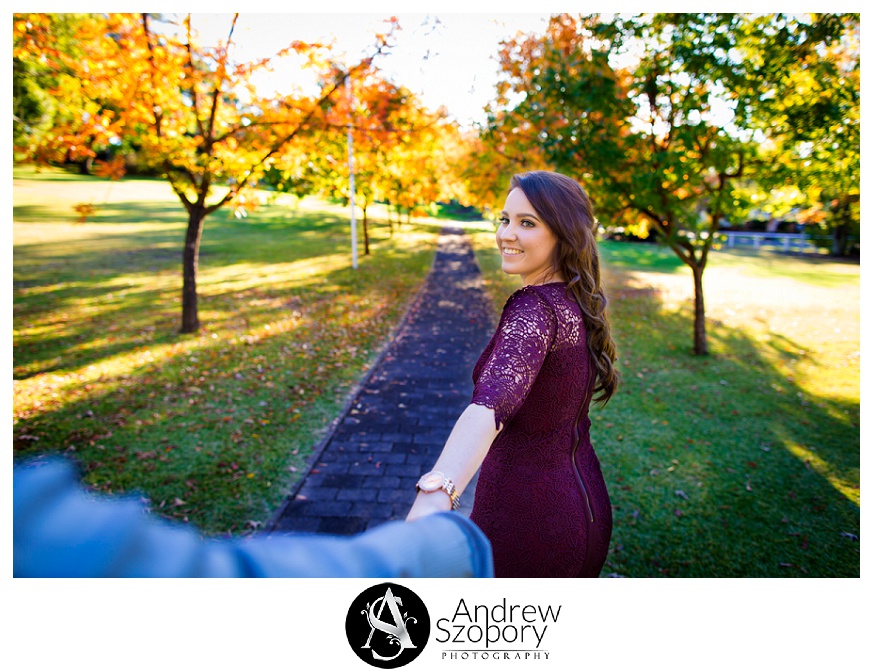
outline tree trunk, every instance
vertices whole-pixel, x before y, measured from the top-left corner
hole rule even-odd
[[[199,329],[197,283],[197,277],[199,249],[205,215],[205,210],[201,208],[195,208],[190,211],[183,256],[182,318],[181,333],[196,333]]]
[[[702,279],[704,266],[696,264],[691,266],[694,282],[694,353],[700,355],[704,355],[708,354],[708,350],[706,334],[704,296]]]
[[[841,257],[846,255],[848,239],[848,225],[841,223],[834,227],[832,239],[832,256]]]
[[[364,238],[364,254],[368,256],[370,252],[369,247],[368,220],[367,215],[367,206],[365,203],[362,207],[362,222]]]

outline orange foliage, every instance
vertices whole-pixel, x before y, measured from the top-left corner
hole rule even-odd
[[[93,171],[96,176],[109,179],[114,181],[119,180],[125,175],[125,159],[123,155],[118,155],[107,161],[96,161],[95,166]]]

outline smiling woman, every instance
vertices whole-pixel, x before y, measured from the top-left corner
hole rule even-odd
[[[497,330],[472,371],[475,387],[471,403],[460,417],[432,471],[419,480],[419,494],[409,514],[409,520],[459,505],[459,498],[481,464],[471,518],[492,541],[496,577],[598,577],[606,558],[612,530],[611,505],[599,464],[590,442],[588,411],[593,394],[600,391],[597,401],[606,403],[618,383],[613,364],[616,354],[605,315],[606,302],[600,283],[598,253],[593,232],[595,223],[587,195],[574,180],[556,173],[540,171],[516,175],[512,180],[496,236],[504,273],[521,275],[525,285],[508,299]]]
[[[525,286],[532,284],[540,284],[550,279],[561,282],[566,281],[553,266],[552,259],[558,240],[545,223],[534,212],[534,208],[520,188],[513,188],[506,199],[505,209],[502,211],[496,236],[497,243],[502,255],[502,268],[505,273],[519,275]]]

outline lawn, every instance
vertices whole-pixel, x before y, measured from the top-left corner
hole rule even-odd
[[[114,182],[53,170],[14,169],[13,335],[13,435],[15,457],[61,451],[81,464],[87,484],[104,493],[139,492],[149,498],[155,511],[170,518],[190,521],[207,533],[246,533],[263,524],[302,472],[312,452],[397,325],[431,267],[440,224],[414,220],[390,235],[380,208],[372,212],[371,255],[365,256],[359,242],[359,268],[352,269],[347,209],[314,199],[264,195],[264,205],[243,219],[224,209],[206,219],[200,258],[199,281],[201,332],[181,336],[181,263],[185,213],[166,182],[132,178]],[[74,205],[91,202],[96,210],[86,223],[78,223]]]
[[[352,270],[346,210],[315,199],[273,198],[245,219],[223,210],[206,220],[200,263],[201,333],[179,335],[184,211],[161,180],[131,179],[113,182],[56,171],[14,169],[13,352],[14,451],[20,457],[57,450],[78,460],[90,485],[103,492],[142,492],[162,516],[190,521],[208,533],[247,533],[262,525],[306,466],[310,455],[398,323],[432,264],[440,222],[420,220],[389,235],[382,210],[374,212],[373,253]],[[692,355],[691,274],[669,250],[651,244],[601,243],[612,326],[619,350],[620,389],[606,407],[592,406],[592,435],[614,503],[615,529],[604,576],[858,576],[860,572],[860,267],[830,260],[723,250],[713,253],[705,277],[710,357]],[[489,225],[467,224],[496,314],[519,281],[502,273]],[[92,202],[96,211],[86,223],[76,223],[74,205]]]
[[[682,576],[857,577],[860,572],[860,266],[828,259],[721,250],[714,253],[704,276],[710,356],[692,355],[692,282],[690,273],[669,249],[646,243],[605,242],[600,244],[612,326],[619,352],[620,390],[605,407],[592,406],[592,436],[614,504],[614,534],[604,573],[632,577]],[[517,279],[502,274],[490,227],[471,228],[485,286],[498,313],[509,294],[519,286]]]

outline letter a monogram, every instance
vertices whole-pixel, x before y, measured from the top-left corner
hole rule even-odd
[[[431,625],[427,606],[415,592],[402,585],[384,582],[367,588],[352,601],[346,614],[345,629],[347,640],[355,655],[368,665],[382,669],[394,669],[404,666],[419,656],[428,644]],[[414,625],[409,632],[410,625]]]
[[[371,648],[370,643],[376,629],[388,635],[390,642],[398,644],[400,648],[396,655],[389,657],[383,656],[371,649],[373,658],[384,661],[389,661],[397,658],[407,648],[417,648],[412,642],[406,628],[406,623],[400,613],[398,605],[402,606],[402,600],[394,596],[389,586],[384,597],[380,597],[373,602],[365,613],[370,626],[370,632],[366,642],[362,648]],[[393,619],[393,625],[380,619],[382,615],[386,604]],[[375,607],[380,603],[378,613],[374,613]],[[415,618],[408,618],[414,622]]]

